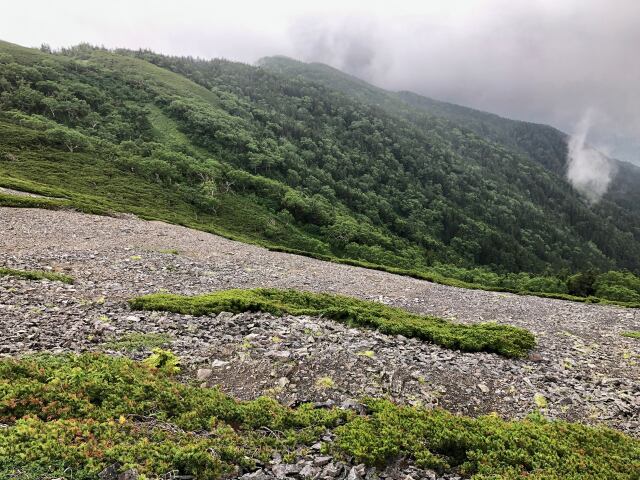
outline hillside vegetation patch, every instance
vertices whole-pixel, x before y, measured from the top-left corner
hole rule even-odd
[[[174,472],[204,480],[234,476],[256,468],[257,462],[267,462],[276,451],[291,463],[299,452],[317,441],[329,430],[336,434],[335,442],[324,445],[325,450],[340,458],[352,457],[369,465],[382,467],[404,456],[422,467],[461,474],[474,479],[563,479],[584,480],[598,478],[632,480],[640,465],[640,442],[616,431],[563,422],[549,422],[536,414],[524,420],[506,421],[494,416],[472,418],[453,415],[445,411],[397,406],[385,400],[366,400],[367,415],[340,409],[317,409],[309,404],[289,409],[266,397],[240,403],[214,388],[200,388],[182,384],[173,379],[170,368],[155,368],[146,363],[96,354],[79,355],[49,355],[0,360],[0,442],[0,478],[60,478],[72,471],[74,480],[94,479],[105,468],[115,465],[121,471],[134,468],[148,479]]]
[[[9,276],[31,280],[41,280],[45,279],[53,281],[59,281],[68,284],[72,284],[74,280],[71,276],[55,272],[32,270],[28,270],[14,269],[6,267],[0,267],[0,277],[5,276]]]
[[[225,311],[236,313],[248,311],[260,311],[278,315],[301,315],[320,316],[361,327],[374,328],[385,334],[406,336],[432,342],[446,348],[472,352],[492,352],[508,357],[524,357],[535,345],[535,338],[530,332],[513,326],[488,323],[469,325],[458,324],[434,317],[414,314],[401,309],[374,302],[338,295],[303,292],[294,290],[262,289],[244,290],[236,289],[195,296],[187,296],[159,293],[131,299],[130,304],[134,309],[167,311],[192,315],[206,315]]]
[[[32,198],[0,193],[0,206],[77,210],[96,214],[132,213],[143,219],[164,221],[271,248],[423,278],[446,284],[636,306],[640,305],[640,243],[632,226],[638,224],[640,202],[628,199],[640,179],[640,170],[620,164],[630,185],[613,185],[610,194],[593,210],[563,178],[566,144],[564,134],[544,126],[518,122],[433,102],[420,96],[388,93],[335,71],[282,59],[267,59],[258,67],[226,61],[168,57],[148,51],[109,51],[84,44],[56,52],[23,48],[0,40],[0,186],[53,198]]]

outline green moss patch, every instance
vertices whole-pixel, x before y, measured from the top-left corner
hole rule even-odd
[[[493,352],[509,357],[522,357],[535,346],[535,338],[530,332],[513,326],[484,323],[472,325],[457,324],[433,317],[413,314],[401,309],[374,302],[336,295],[273,289],[255,289],[251,290],[231,290],[190,297],[170,294],[153,294],[131,300],[130,305],[135,309],[168,311],[193,315],[204,315],[226,311],[232,312],[259,311],[280,315],[284,314],[322,316],[338,321],[361,327],[375,328],[384,333],[394,335],[399,334],[432,342],[447,348],[471,352]]]
[[[623,332],[622,335],[629,338],[640,339],[640,331],[631,331],[627,332]]]
[[[0,267],[0,277],[5,276],[11,276],[31,280],[40,280],[45,279],[53,281],[58,281],[69,284],[73,283],[73,278],[67,275],[54,272],[39,271],[31,270],[21,270],[4,267]]]
[[[584,480],[598,478],[632,480],[640,465],[640,441],[611,430],[561,422],[549,422],[536,415],[521,421],[505,421],[493,416],[474,418],[462,417],[440,410],[399,407],[387,401],[367,400],[368,414],[361,416],[339,409],[316,409],[307,404],[292,410],[266,398],[245,402],[235,401],[214,388],[199,388],[178,383],[171,375],[171,369],[153,367],[148,363],[96,354],[44,356],[0,360],[0,466],[0,478],[64,478],[71,470],[76,480],[94,479],[105,468],[116,464],[120,471],[133,468],[150,479],[172,472],[205,480],[235,476],[256,466],[258,461],[267,462],[276,451],[289,461],[330,430],[336,434],[335,444],[325,446],[336,457],[352,457],[369,465],[383,466],[404,456],[422,466],[475,479],[563,479]]]

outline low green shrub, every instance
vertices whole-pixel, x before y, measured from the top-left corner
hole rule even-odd
[[[442,410],[430,410],[408,407],[399,407],[383,400],[372,400],[366,404],[372,413],[368,416],[355,418],[345,425],[337,428],[337,448],[365,463],[382,466],[394,459],[405,457],[413,458],[419,466],[446,472],[453,469],[463,476],[478,480],[499,479],[559,480],[616,479],[636,479],[640,470],[640,442],[609,429],[588,427],[580,424],[546,420],[536,413],[521,421],[507,421],[491,415],[477,418],[461,417]]]
[[[170,351],[159,348],[154,348],[152,353],[148,358],[144,360],[145,364],[151,367],[165,372],[170,375],[178,373],[180,370],[180,361],[178,357]]]
[[[58,281],[69,284],[73,283],[73,278],[67,275],[55,272],[28,270],[21,270],[4,267],[0,267],[0,276],[11,276],[31,280],[40,280],[45,279],[53,281]]]
[[[356,326],[374,328],[384,333],[395,335],[399,334],[432,342],[447,348],[473,352],[483,351],[496,353],[509,357],[522,357],[535,346],[535,338],[530,332],[513,326],[488,323],[469,325],[458,324],[433,317],[414,314],[398,308],[391,307],[375,302],[361,300],[344,296],[275,289],[255,289],[251,290],[231,290],[190,297],[170,294],[154,294],[136,298],[130,301],[131,308],[146,310],[159,310],[192,315],[204,315],[226,311],[237,313],[247,311],[262,311],[277,315],[319,315]]]
[[[569,294],[582,297],[587,297],[593,295],[595,292],[594,284],[596,281],[597,275],[592,271],[585,272],[580,272],[567,278],[567,289]]]
[[[404,457],[415,461],[418,465],[464,476],[475,480],[554,479],[585,480],[598,478],[635,480],[640,467],[640,441],[615,431],[559,421],[546,421],[536,413],[520,421],[506,421],[494,416],[472,418],[455,415],[442,410],[397,406],[385,400],[366,400],[366,416],[339,409],[317,409],[308,403],[292,410],[267,397],[245,402],[234,401],[215,388],[199,388],[178,383],[168,371],[130,360],[95,354],[79,355],[47,355],[0,360],[0,470],[0,478],[66,478],[71,470],[75,480],[93,479],[105,468],[117,464],[120,471],[133,468],[150,479],[172,472],[205,480],[230,477],[255,468],[257,461],[267,462],[275,452],[292,459],[296,451],[318,441],[329,429],[337,435],[335,443],[327,446],[336,457],[352,457],[369,465],[383,466]]]
[[[353,414],[340,410],[313,409],[309,404],[292,411],[271,399],[263,398],[248,402],[237,402],[214,388],[199,388],[177,383],[167,368],[155,368],[145,363],[95,354],[80,355],[41,355],[18,360],[0,359],[0,423],[7,427],[0,429],[0,478],[9,478],[18,472],[26,478],[66,477],[70,467],[76,480],[95,479],[100,471],[113,464],[119,464],[121,469],[135,468],[142,474],[154,477],[173,471],[203,479],[230,477],[241,468],[250,469],[259,461],[267,461],[275,449],[284,454],[318,439],[326,430],[346,421]]]

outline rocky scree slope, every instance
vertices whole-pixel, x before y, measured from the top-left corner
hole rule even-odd
[[[40,351],[52,352],[98,350],[116,352],[119,341],[135,334],[158,334],[159,341],[182,358],[184,374],[209,385],[218,384],[234,397],[250,399],[267,393],[290,405],[306,401],[346,403],[362,396],[387,396],[401,403],[443,406],[451,411],[473,415],[492,412],[517,419],[540,407],[546,416],[612,426],[635,436],[640,432],[640,343],[620,333],[640,329],[637,310],[455,288],[385,273],[274,252],[181,227],[129,218],[95,217],[70,211],[56,212],[26,209],[0,209],[0,263],[12,268],[51,269],[72,275],[76,281],[72,286],[56,282],[33,282],[7,277],[0,278],[0,355],[17,355]],[[461,353],[412,339],[387,336],[371,330],[352,329],[327,319],[250,313],[197,317],[168,313],[130,311],[126,300],[136,296],[164,290],[187,295],[231,288],[250,288],[266,286],[345,294],[467,323],[492,320],[525,328],[535,333],[538,345],[528,359],[516,360],[485,353]],[[147,350],[124,352],[137,359],[147,355]]]

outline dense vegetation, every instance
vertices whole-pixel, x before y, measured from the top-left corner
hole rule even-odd
[[[28,270],[15,269],[3,267],[0,267],[0,277],[5,276],[9,276],[31,280],[40,280],[45,279],[53,281],[60,281],[69,284],[73,283],[73,278],[67,275],[55,272]]]
[[[405,456],[422,466],[445,472],[459,472],[473,479],[563,479],[584,480],[596,478],[632,480],[640,467],[640,442],[612,430],[562,422],[550,422],[535,414],[524,420],[507,422],[493,415],[474,419],[450,414],[445,411],[396,406],[386,401],[367,401],[369,413],[364,416],[338,409],[315,409],[309,404],[291,410],[268,398],[239,403],[214,388],[199,388],[180,384],[171,378],[172,370],[165,364],[137,363],[127,359],[95,355],[42,356],[0,360],[0,477],[28,479],[66,477],[71,470],[76,480],[95,479],[100,471],[111,466],[120,471],[134,468],[148,479],[167,474],[192,475],[201,480],[221,478],[255,468],[257,461],[267,462],[274,452],[280,452],[286,461],[293,461],[298,450],[318,441],[328,429],[336,433],[336,443],[325,447],[330,453],[381,466]]]
[[[438,281],[511,291],[601,297],[617,302],[638,303],[640,287],[634,274],[640,272],[640,225],[637,202],[623,200],[637,172],[629,165],[624,185],[597,206],[591,207],[563,179],[554,166],[561,159],[565,148],[561,134],[525,124],[514,134],[499,117],[489,125],[481,112],[447,114],[447,108],[431,111],[400,95],[392,95],[325,67],[309,66],[285,59],[267,59],[260,68],[221,60],[206,61],[161,56],[151,52],[107,51],[83,45],[52,54],[48,49],[36,51],[0,42],[0,185],[41,194],[50,198],[29,198],[0,193],[0,206],[69,208],[98,213],[128,211],[148,219],[161,219],[276,248],[424,276]],[[587,278],[595,274],[589,288],[573,289],[571,275],[579,271]]]
[[[321,316],[357,326],[375,328],[384,333],[422,339],[432,342],[447,348],[473,352],[482,351],[493,352],[509,357],[524,357],[535,345],[535,337],[526,330],[506,325],[487,323],[469,325],[457,324],[438,318],[414,314],[401,309],[373,302],[337,295],[273,289],[254,289],[250,290],[230,290],[195,296],[187,296],[159,293],[136,298],[130,301],[132,308],[148,310],[160,310],[192,315],[204,315],[226,311],[237,313],[248,311],[260,311],[279,315],[283,314]]]

